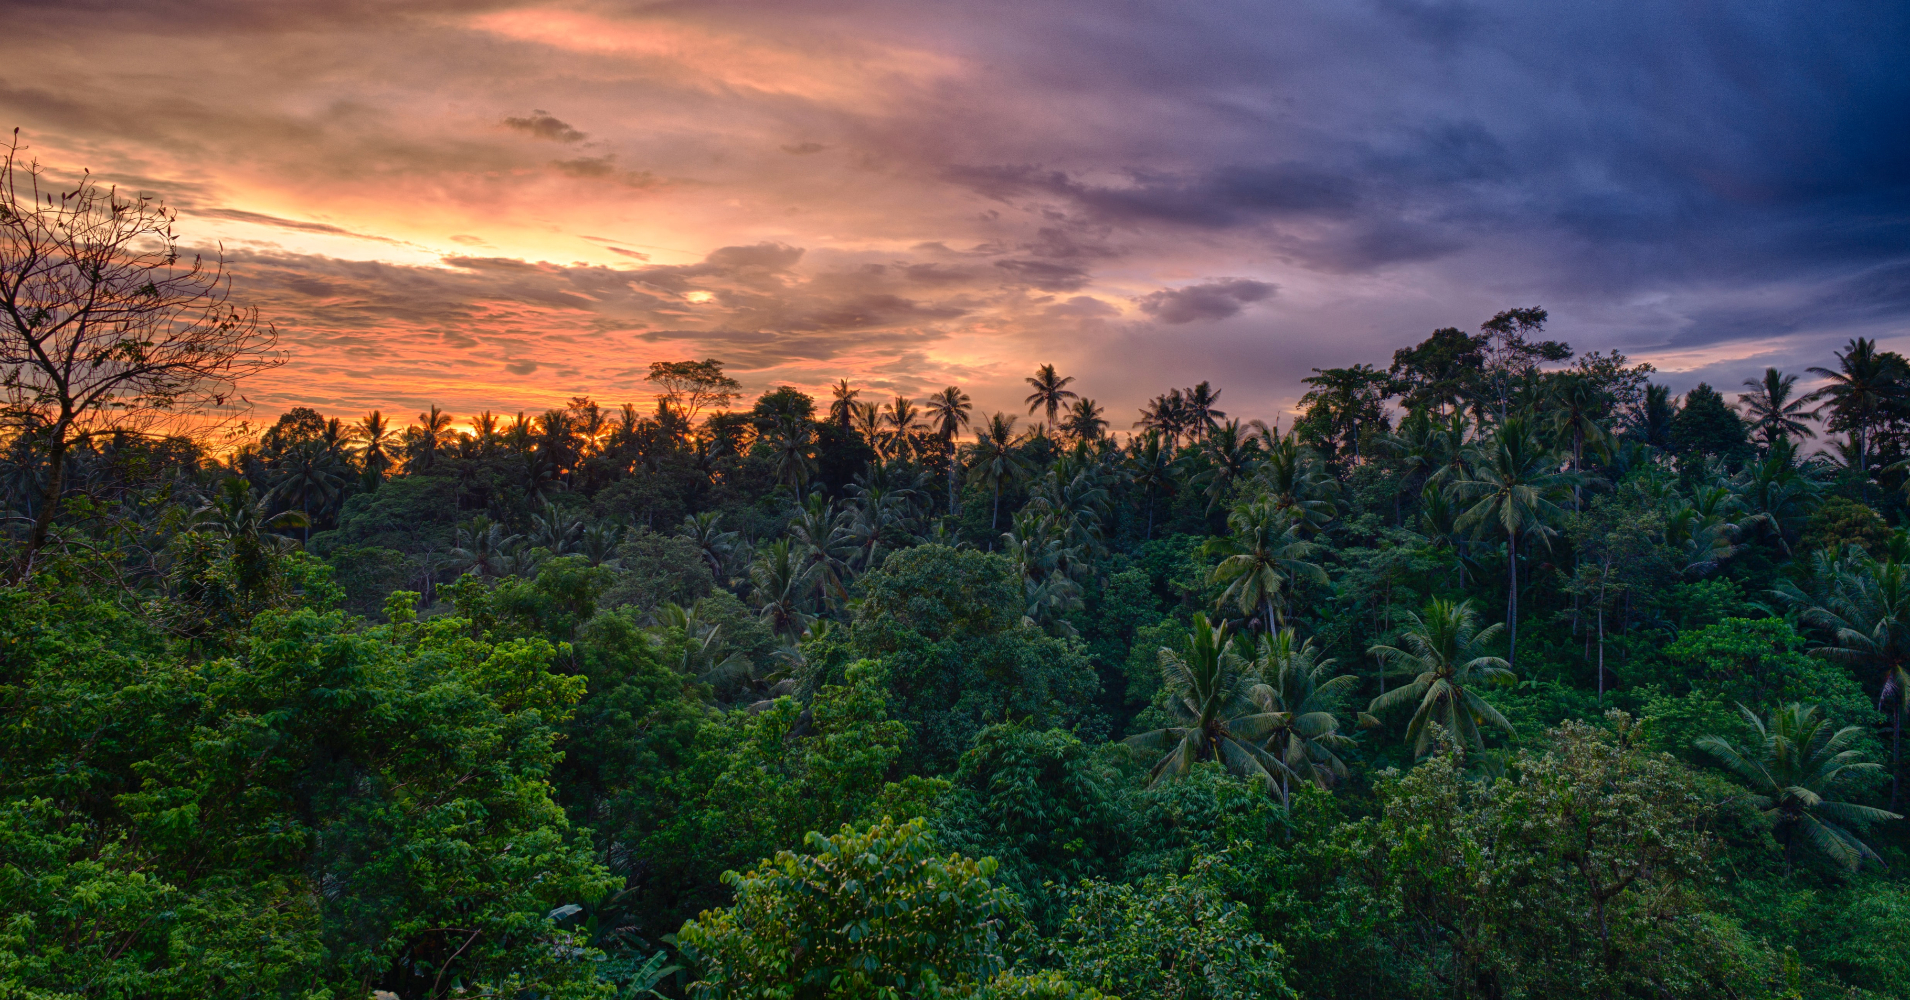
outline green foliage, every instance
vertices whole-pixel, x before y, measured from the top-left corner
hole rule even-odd
[[[261,612],[232,656],[190,664],[139,632],[137,621],[103,603],[56,604],[10,589],[4,628],[6,708],[0,719],[0,754],[34,766],[9,770],[0,789],[0,877],[11,918],[0,940],[0,974],[17,989],[182,997],[322,992],[326,983],[354,989],[537,989],[550,996],[594,995],[591,967],[549,924],[549,910],[603,894],[611,883],[548,794],[557,730],[584,692],[584,681],[549,672],[556,650],[543,640],[475,641],[463,620],[411,621],[401,599],[393,624],[353,633],[342,615],[305,610]]]
[[[1685,767],[1642,744],[1638,722],[1614,710],[1607,729],[1569,722],[1553,733],[1543,751],[1522,750],[1498,780],[1468,780],[1455,755],[1441,754],[1377,787],[1383,815],[1365,826],[1366,876],[1400,908],[1401,922],[1385,933],[1402,958],[1417,966],[1428,994],[1438,982],[1461,984],[1460,995],[1607,996],[1619,995],[1708,996],[1717,982],[1756,979],[1769,972],[1770,958],[1732,924],[1707,913],[1703,892],[1714,848],[1704,828],[1709,799]]]
[[[1872,556],[1882,555],[1891,537],[1891,528],[1871,507],[1843,497],[1833,497],[1824,501],[1810,516],[1800,540],[1800,547],[1807,551],[1825,549],[1841,554],[1849,545],[1857,545]]]
[[[1076,720],[1099,683],[1078,641],[1058,639],[1023,621],[1022,586],[1009,561],[1003,556],[926,544],[898,552],[860,582],[861,603],[854,612],[850,641],[857,655],[882,660],[888,671],[891,711],[913,734],[920,767],[947,769],[989,721],[1016,717],[1044,726]]]
[[[387,480],[373,492],[354,494],[344,501],[336,530],[314,534],[311,545],[315,553],[327,555],[335,548],[349,545],[385,548],[410,553],[432,550],[444,551],[452,546],[452,528],[461,517],[457,503],[458,483],[454,478],[438,476],[408,476]]]
[[[1033,906],[1038,921],[1043,918],[1049,895],[1044,883],[1068,884],[1089,875],[1104,875],[1113,868],[1126,847],[1128,815],[1122,797],[1126,777],[1096,749],[1064,730],[1037,730],[1011,722],[985,728],[961,760],[938,824],[948,844],[970,855],[996,857],[1001,864],[1001,881]]]
[[[846,826],[833,837],[811,832],[805,853],[781,851],[744,874],[727,873],[724,880],[736,890],[735,906],[706,912],[683,926],[676,939],[701,972],[692,989],[697,996],[732,998],[898,998],[972,994],[1006,968],[1002,938],[1020,908],[1012,893],[991,883],[995,862],[941,853],[925,822],[883,820],[861,833]],[[1043,996],[1032,984],[1021,995]]]
[[[414,575],[409,557],[394,549],[357,545],[342,545],[332,549],[326,560],[332,568],[335,580],[343,591],[345,607],[359,614],[371,615],[381,608],[386,597],[394,591],[406,588]]]
[[[719,874],[801,841],[806,833],[890,815],[905,819],[929,815],[948,786],[948,780],[903,776],[898,765],[908,744],[907,727],[887,716],[884,673],[880,664],[860,660],[846,669],[846,685],[825,685],[808,708],[785,696],[759,712],[737,711],[706,719],[686,747],[673,736],[657,749],[657,770],[624,765],[627,755],[652,747],[656,722],[628,724],[626,742],[605,738],[591,758],[614,766],[593,804],[610,818],[617,841],[644,860],[649,876],[624,905],[641,913],[647,931],[663,934],[678,920],[714,903]]]
[[[1191,874],[1148,876],[1131,885],[1088,879],[1070,894],[1069,912],[1058,933],[1054,949],[1067,977],[1119,996],[1172,998],[1176,1000],[1245,1000],[1299,996],[1288,986],[1286,961],[1280,947],[1251,930],[1247,912],[1215,888],[1212,870],[1221,860],[1209,856],[1196,861]]]

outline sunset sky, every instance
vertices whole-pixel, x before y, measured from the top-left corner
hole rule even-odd
[[[385,0],[10,2],[0,37],[0,118],[55,175],[80,169],[166,199],[194,245],[223,245],[242,297],[278,326],[290,363],[247,391],[265,417],[299,404],[334,413],[542,409],[582,393],[607,403],[645,400],[649,361],[721,358],[752,392],[781,383],[816,390],[842,376],[882,394],[964,385],[983,411],[1018,405],[1033,365],[1051,361],[1126,426],[1143,400],[1169,387],[1212,379],[1231,414],[1273,418],[1293,403],[1310,368],[1376,362],[1441,326],[1474,327],[1502,307],[1543,304],[1558,338],[1656,363],[1679,392],[1702,378],[1731,389],[1767,364],[1801,371],[1856,334],[1910,346],[1910,5],[1899,3],[1165,2],[396,3]]]

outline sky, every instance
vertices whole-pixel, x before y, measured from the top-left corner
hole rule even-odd
[[[1124,428],[1142,402],[1167,388],[1211,380],[1230,414],[1275,419],[1292,407],[1311,368],[1377,363],[1443,325],[1471,328],[1508,306],[1545,306],[1554,338],[1652,363],[1677,392],[1703,380],[1730,390],[1768,365],[1799,372],[1858,335],[1910,350],[1910,8],[1902,3],[1096,0],[1079,2],[396,2],[392,0],[0,0],[0,117],[51,175],[92,174],[172,205],[187,242],[227,257],[235,293],[277,327],[287,364],[245,388],[264,417],[298,404],[333,414],[543,410],[575,395],[645,404],[651,361],[716,357],[752,392],[787,383],[815,392],[844,377],[876,399],[961,385],[983,411],[1025,411],[1023,377],[1052,362]]]

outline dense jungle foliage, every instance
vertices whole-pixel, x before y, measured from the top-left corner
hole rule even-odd
[[[9,997],[774,997],[1205,998],[1896,997],[1910,995],[1910,888],[1899,735],[1910,700],[1910,364],[1860,339],[1813,371],[1810,395],[1774,369],[1732,401],[1704,384],[1677,398],[1626,359],[1543,340],[1544,311],[1518,308],[1469,333],[1445,328],[1378,365],[1316,371],[1288,428],[1240,419],[1208,382],[1157,396],[1130,430],[1048,365],[1031,377],[1026,413],[981,414],[956,387],[919,401],[839,384],[821,399],[778,386],[749,401],[716,360],[657,363],[654,410],[576,400],[541,414],[338,418],[294,408],[232,450],[177,437],[97,432],[50,458],[33,425],[10,437],[0,480],[17,529],[0,609],[0,994]]]

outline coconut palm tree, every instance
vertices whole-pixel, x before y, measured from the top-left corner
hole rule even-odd
[[[1832,642],[1812,650],[1813,654],[1855,667],[1880,681],[1879,708],[1892,718],[1891,808],[1896,809],[1900,801],[1901,740],[1906,699],[1910,699],[1910,570],[1894,559],[1879,561],[1860,554],[1853,559],[1818,564],[1828,577],[1827,584],[1815,600],[1790,580],[1781,580],[1775,593],[1781,601],[1801,611],[1804,622],[1831,635]]]
[[[1195,478],[1197,483],[1204,484],[1209,501],[1207,510],[1212,511],[1226,500],[1235,483],[1252,474],[1262,460],[1260,444],[1256,436],[1244,430],[1238,419],[1208,429],[1198,453],[1205,459],[1205,467]]]
[[[829,411],[829,421],[839,426],[845,433],[851,431],[855,420],[857,408],[856,398],[861,391],[850,387],[846,379],[842,379],[832,390],[832,400]]]
[[[907,537],[914,520],[914,504],[926,474],[918,474],[912,482],[892,473],[892,467],[877,460],[856,476],[850,487],[850,517],[847,522],[847,542],[852,548],[859,571],[865,573],[879,566],[888,551],[884,546],[900,537]]]
[[[1511,734],[1513,728],[1502,714],[1478,695],[1476,688],[1485,684],[1509,684],[1515,679],[1506,660],[1481,651],[1505,627],[1499,623],[1480,631],[1471,601],[1458,603],[1434,597],[1422,614],[1408,611],[1406,627],[1400,638],[1405,649],[1390,645],[1373,645],[1367,652],[1385,664],[1399,666],[1415,676],[1411,682],[1374,698],[1366,711],[1374,716],[1409,703],[1416,706],[1405,736],[1417,754],[1423,755],[1432,743],[1432,724],[1436,723],[1476,752],[1484,748],[1478,724],[1484,722]]]
[[[1282,435],[1277,429],[1261,426],[1258,438],[1261,443],[1261,458],[1255,473],[1275,507],[1294,511],[1303,517],[1311,530],[1319,530],[1338,513],[1333,498],[1339,491],[1339,482],[1326,472],[1317,454],[1302,446],[1295,434]]]
[[[527,540],[529,545],[546,549],[554,556],[567,555],[576,550],[586,530],[586,524],[582,517],[565,513],[554,504],[546,502],[541,511],[531,514],[532,529]]]
[[[773,469],[778,483],[789,488],[792,496],[798,495],[817,469],[814,444],[814,427],[808,420],[796,415],[785,414],[777,417],[765,440],[770,446]]]
[[[873,402],[854,404],[853,421],[855,430],[870,448],[880,454],[886,454],[887,444],[886,436],[883,431],[883,423],[880,405]]]
[[[1059,377],[1053,364],[1043,364],[1037,370],[1036,376],[1024,379],[1034,390],[1026,399],[1029,414],[1045,409],[1048,425],[1055,425],[1060,408],[1066,400],[1078,398],[1075,392],[1067,390],[1066,386],[1075,381],[1074,377]]]
[[[453,417],[433,404],[428,412],[419,415],[419,423],[406,438],[410,447],[409,464],[420,469],[429,469],[434,465],[440,449],[451,440]]]
[[[696,547],[716,580],[721,581],[725,579],[725,563],[735,549],[739,537],[737,531],[723,531],[720,524],[720,513],[713,511],[706,511],[694,514],[686,515],[678,531],[678,536],[686,539]]]
[[[1581,374],[1569,372],[1560,375],[1551,395],[1552,409],[1549,423],[1551,431],[1568,445],[1571,458],[1570,470],[1575,473],[1582,472],[1584,455],[1587,445],[1602,449],[1608,442],[1608,434],[1600,419],[1609,404],[1610,397],[1589,378]],[[1572,483],[1574,509],[1580,509],[1580,483]]]
[[[1786,875],[1791,870],[1800,839],[1854,872],[1866,860],[1882,861],[1857,835],[1872,823],[1903,818],[1896,813],[1839,799],[1850,780],[1882,770],[1877,763],[1863,760],[1853,746],[1863,733],[1860,727],[1849,726],[1834,730],[1819,708],[1795,703],[1774,709],[1768,723],[1740,704],[1740,711],[1757,734],[1752,747],[1738,747],[1718,735],[1703,736],[1695,743],[1745,782],[1748,801],[1775,824],[1778,841],[1784,849]]]
[[[222,538],[235,549],[246,548],[289,550],[297,547],[298,542],[290,537],[268,533],[294,528],[307,528],[309,519],[299,511],[287,511],[274,515],[268,514],[270,499],[257,497],[246,479],[234,477],[222,480],[211,498],[193,512],[192,523],[196,529]]]
[[[1078,442],[1097,442],[1106,433],[1108,422],[1103,415],[1103,410],[1095,400],[1083,397],[1078,399],[1069,408],[1061,429]]]
[[[1189,428],[1187,409],[1181,390],[1174,389],[1157,397],[1140,410],[1141,418],[1131,426],[1159,432],[1170,454],[1178,450],[1181,438]]]
[[[1248,699],[1272,717],[1270,733],[1263,746],[1295,774],[1324,788],[1346,777],[1345,765],[1334,751],[1350,748],[1354,741],[1340,733],[1335,711],[1341,698],[1359,685],[1354,675],[1329,676],[1336,660],[1319,658],[1319,651],[1311,639],[1299,644],[1292,629],[1285,629],[1274,635],[1262,635],[1257,640],[1253,666],[1263,681],[1249,689]]]
[[[947,455],[948,463],[947,473],[948,479],[949,513],[952,517],[956,512],[957,497],[958,463],[956,437],[969,425],[971,406],[969,396],[953,385],[929,397],[925,404],[931,427],[938,436]]]
[[[320,441],[309,440],[298,443],[273,462],[275,481],[267,496],[267,501],[284,500],[296,496],[303,525],[305,542],[310,542],[311,507],[315,497],[322,509],[341,490],[351,469],[343,456]]]
[[[1802,531],[1825,487],[1812,467],[1795,463],[1795,447],[1786,439],[1778,439],[1762,458],[1747,463],[1727,484],[1746,515],[1739,525],[1746,530],[1767,532],[1786,556],[1791,554],[1790,541]]]
[[[1277,604],[1291,579],[1305,579],[1325,586],[1329,580],[1323,568],[1307,560],[1321,550],[1319,546],[1305,540],[1304,523],[1298,515],[1265,502],[1232,511],[1228,519],[1233,534],[1211,540],[1208,551],[1222,555],[1211,574],[1211,583],[1227,585],[1217,604],[1236,603],[1244,616],[1263,610],[1262,629],[1271,632],[1281,624]]]
[[[798,641],[812,618],[808,611],[818,574],[814,565],[805,565],[801,554],[787,537],[767,544],[759,551],[750,571],[752,585],[751,598],[758,608],[761,620],[775,633],[789,642]]]
[[[456,546],[449,553],[452,563],[463,573],[486,577],[501,577],[514,573],[518,566],[517,551],[521,546],[523,536],[512,533],[502,524],[491,521],[487,516],[480,514],[457,526],[455,533]]]
[[[394,463],[392,451],[396,444],[397,437],[388,420],[377,410],[372,410],[352,428],[351,439],[358,444],[358,456],[365,475],[372,482],[381,481],[385,473]]]
[[[853,571],[848,560],[856,553],[852,530],[854,512],[840,509],[819,491],[811,494],[791,520],[787,529],[789,536],[802,550],[804,562],[816,570],[820,587],[833,600],[842,601],[848,599],[846,584]]]
[[[1194,439],[1204,440],[1207,435],[1227,414],[1216,407],[1221,390],[1213,389],[1208,381],[1203,381],[1186,391],[1183,397],[1186,425]]]
[[[626,534],[626,526],[597,524],[587,527],[580,537],[576,549],[579,554],[583,555],[591,566],[603,566],[618,567],[616,552]]]
[[[1168,708],[1179,724],[1128,738],[1125,743],[1140,750],[1166,751],[1149,773],[1148,786],[1186,775],[1197,762],[1219,761],[1234,774],[1260,781],[1270,794],[1283,795],[1283,780],[1296,777],[1286,764],[1262,746],[1280,722],[1251,701],[1242,657],[1237,654],[1224,622],[1214,626],[1204,615],[1195,614],[1192,632],[1182,652],[1159,650],[1164,679],[1172,695]]]
[[[1746,379],[1743,384],[1750,392],[1740,394],[1738,398],[1750,415],[1757,432],[1768,449],[1780,439],[1815,437],[1814,431],[1803,421],[1817,417],[1819,411],[1811,406],[1809,397],[1792,398],[1798,377],[1780,373],[1775,367],[1768,367],[1761,379]]]
[[[993,494],[991,513],[991,533],[998,529],[1000,496],[1004,487],[1010,485],[1027,472],[1017,451],[1014,432],[1015,416],[1003,413],[996,413],[988,417],[977,431],[975,443],[969,447],[967,471],[989,485]]]
[[[894,457],[911,458],[915,451],[915,437],[919,429],[919,413],[911,399],[898,393],[883,414],[883,418],[889,427],[889,437],[892,443]]]
[[[1144,538],[1150,541],[1154,520],[1156,496],[1172,495],[1178,484],[1174,473],[1175,461],[1172,447],[1164,441],[1163,431],[1150,428],[1137,439],[1130,441],[1127,459],[1127,473],[1131,481],[1142,490],[1147,506],[1147,524]]]
[[[1868,488],[1868,440],[1870,428],[1882,419],[1892,403],[1903,397],[1906,374],[1899,359],[1887,352],[1879,352],[1873,339],[1858,337],[1849,342],[1844,351],[1836,352],[1837,368],[1810,367],[1807,372],[1829,380],[1826,385],[1804,397],[1800,402],[1827,400],[1833,415],[1829,425],[1831,430],[1848,430],[1856,447],[1860,480]]]
[[[1523,417],[1508,417],[1490,443],[1473,452],[1471,477],[1453,482],[1448,488],[1456,500],[1471,504],[1461,516],[1461,525],[1478,532],[1501,534],[1507,542],[1508,569],[1507,624],[1510,663],[1516,664],[1518,576],[1518,542],[1528,535],[1544,539],[1553,531],[1547,524],[1564,514],[1555,501],[1570,487],[1580,481],[1576,475],[1559,472],[1559,457],[1541,446]]]

